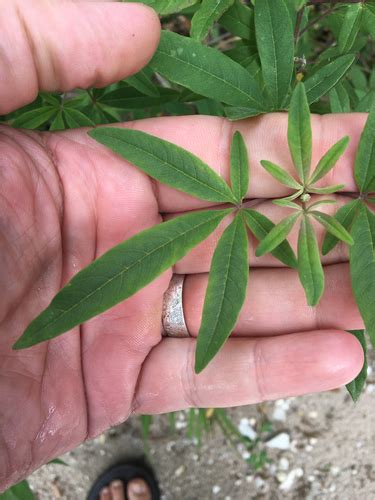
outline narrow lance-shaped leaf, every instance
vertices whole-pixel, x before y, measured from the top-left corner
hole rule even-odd
[[[260,243],[256,251],[256,256],[259,257],[267,253],[271,252],[277,247],[285,240],[292,229],[296,221],[301,214],[297,212],[285,218],[281,222],[274,226],[272,230],[268,234]]]
[[[55,297],[50,304],[29,326],[15,345],[16,349],[25,348],[56,336],[103,312],[136,293],[173,265],[210,234],[231,210],[210,210],[187,214],[168,221],[141,232],[110,250],[76,275]]]
[[[348,6],[344,20],[341,27],[338,39],[338,47],[340,52],[343,53],[350,51],[354,44],[359,31],[361,26],[363,7],[363,3],[356,3]]]
[[[332,113],[347,113],[351,111],[351,107],[350,98],[348,93],[346,89],[342,83],[338,83],[335,87],[330,90],[329,95],[330,107]]]
[[[318,70],[310,77],[306,78],[305,85],[306,93],[309,104],[312,104],[328,93],[343,77],[351,67],[355,60],[355,56],[350,54],[339,57],[333,61],[325,65]]]
[[[25,480],[11,487],[4,492],[0,494],[0,500],[35,500],[36,498],[27,481]]]
[[[292,158],[296,169],[302,182],[306,182],[308,178],[311,164],[312,152],[312,135],[310,111],[306,96],[304,84],[299,83],[294,90],[291,101],[288,118],[288,143]]]
[[[147,5],[151,7],[160,14],[165,15],[172,14],[180,11],[195,4],[199,1],[197,0],[123,0],[123,1],[135,3],[142,3]]]
[[[314,194],[324,194],[324,195],[328,194],[332,194],[343,189],[346,186],[342,184],[337,184],[339,185],[326,186],[328,187],[320,188],[310,187],[308,188],[308,192]]]
[[[352,201],[341,207],[336,213],[334,217],[346,230],[350,232],[353,222],[357,214],[361,204],[360,204],[359,200],[352,200]],[[334,236],[330,233],[327,233],[324,239],[322,249],[322,254],[325,255],[329,253],[337,244],[340,240]]]
[[[308,183],[310,185],[314,184],[319,180],[325,176],[336,164],[339,159],[344,153],[348,146],[350,141],[350,137],[344,137],[331,147],[320,160]]]
[[[241,0],[235,0],[233,6],[229,8],[219,20],[219,22],[228,32],[245,40],[255,40],[254,17],[254,11],[250,8],[242,3]]]
[[[248,259],[248,246],[247,231],[241,216],[237,215],[231,224],[227,227],[219,241],[212,260],[202,317],[202,321],[197,341],[195,369],[196,373],[200,373],[216,355],[234,328],[246,297],[249,270]]]
[[[262,112],[270,107],[265,103],[258,83],[246,69],[215,49],[204,46],[192,39],[167,31],[163,31],[158,49],[149,65],[157,72],[174,82],[182,85],[199,94],[234,106],[249,107]]]
[[[355,162],[355,177],[356,183],[361,193],[367,193],[375,190],[375,103],[372,107],[364,129],[362,133]]]
[[[152,81],[152,72],[149,68],[145,68],[141,70],[136,74],[127,78],[125,81],[126,83],[140,92],[148,96],[152,97],[156,97],[160,95],[159,89]]]
[[[334,218],[324,213],[317,211],[310,211],[311,215],[320,223],[326,228],[328,232],[335,236],[335,237],[349,245],[353,245],[353,239],[345,228]]]
[[[277,0],[263,0],[255,2],[255,26],[257,45],[261,62],[264,81],[266,87],[275,107],[281,107],[288,93],[294,68],[294,31],[288,9],[283,1]]]
[[[45,107],[34,109],[21,114],[13,121],[12,126],[16,128],[36,129],[54,117],[58,113],[59,109],[58,107],[46,106]]]
[[[207,165],[197,157],[185,150],[171,143],[140,131],[135,130],[105,127],[92,130],[89,135],[115,152],[145,172],[150,176],[167,185],[201,199],[218,202],[228,202],[235,203],[235,199],[228,185]]]
[[[191,22],[191,37],[200,41],[204,39],[208,34],[210,29],[213,25],[229,8],[233,4],[234,0],[202,0],[201,6],[197,12],[194,15]]]
[[[236,131],[233,137],[231,147],[231,165],[230,174],[232,191],[238,203],[240,203],[247,193],[249,182],[249,163],[246,145],[240,132]]]
[[[298,241],[298,267],[300,280],[305,290],[308,305],[313,307],[317,305],[324,291],[324,273],[320,258],[320,255],[317,240],[314,230],[307,216],[304,216],[301,223]]]
[[[346,385],[346,387],[354,402],[358,400],[365,386],[366,381],[367,377],[368,366],[367,357],[367,347],[365,334],[365,330],[354,330],[350,331],[358,340],[362,347],[364,355],[364,363],[361,371],[353,381]]]
[[[375,346],[375,256],[374,252],[375,246],[375,215],[362,204],[359,209],[358,215],[354,220],[351,233],[355,243],[350,248],[350,267],[352,283],[352,287],[357,304],[373,346]]]
[[[275,226],[275,224],[264,215],[252,209],[245,209],[241,212],[247,225],[255,237],[259,242],[264,239]],[[273,256],[289,267],[297,269],[297,259],[289,243],[285,240],[271,252]]]
[[[273,176],[277,180],[281,183],[289,187],[299,190],[302,186],[287,172],[279,166],[269,161],[265,160],[261,160],[261,164],[265,170]]]
[[[287,199],[275,199],[277,200],[273,200],[273,203],[278,206],[289,208],[296,210],[302,210],[302,207],[296,203]]]

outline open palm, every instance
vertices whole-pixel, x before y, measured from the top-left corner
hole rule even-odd
[[[362,327],[352,296],[345,256],[337,249],[326,262],[327,291],[317,312],[307,307],[295,271],[283,268],[270,256],[255,260],[253,244],[250,253],[255,268],[251,273],[248,297],[235,332],[238,337],[230,340],[211,365],[199,376],[194,374],[194,339],[162,339],[161,314],[163,296],[172,275],[172,269],[122,304],[57,339],[23,351],[12,351],[11,346],[29,323],[75,273],[116,244],[142,230],[176,214],[210,205],[155,183],[145,175],[89,138],[85,130],[48,134],[17,131],[5,126],[0,128],[0,278],[3,292],[0,307],[0,489],[18,480],[43,463],[135,413],[156,413],[194,406],[230,406],[333,388],[350,381],[362,366],[362,351],[355,338],[341,330]],[[158,41],[157,21],[151,12],[139,6],[85,3],[47,7],[58,17],[59,29],[44,26],[50,58],[45,59],[43,47],[36,45],[30,70],[37,72],[36,82],[45,90],[109,83],[137,70],[150,56]],[[287,117],[281,113],[236,124],[246,138],[251,158],[251,187],[247,197],[275,222],[284,213],[266,199],[287,194],[258,164],[263,157],[284,164],[291,164],[284,138]],[[221,119],[204,117],[160,118],[127,124],[171,141],[197,154],[228,180],[229,147],[233,126]],[[188,328],[193,336],[197,334],[213,249],[226,222],[212,236],[177,264],[175,272],[185,274],[184,306]],[[365,116],[315,118],[315,139],[318,135],[316,158],[345,133],[354,139],[340,166],[340,177],[349,191],[354,189],[351,166]],[[77,31],[77,44],[85,45],[84,31],[107,17],[108,29],[91,47],[90,55],[81,54],[85,67],[64,58],[64,40],[71,40],[71,21],[82,26]],[[10,79],[0,80],[0,112],[4,113],[33,98],[31,87]],[[99,52],[114,45],[117,31],[117,54],[108,62],[97,57]],[[13,46],[30,43],[15,31],[8,35],[12,43],[6,44],[11,58]],[[30,18],[41,20],[52,12],[38,11],[41,2],[30,2]],[[123,32],[131,17],[132,31],[139,30],[130,45]],[[130,55],[120,72],[116,62],[127,53],[138,53],[138,62]],[[18,24],[18,10],[9,8],[8,18]],[[51,57],[60,69],[51,76],[48,71]],[[26,50],[23,55],[26,65],[29,55]]]

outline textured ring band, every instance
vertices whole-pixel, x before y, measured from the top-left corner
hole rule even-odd
[[[164,295],[162,321],[165,336],[172,337],[183,338],[190,337],[185,321],[183,306],[183,286],[185,278],[185,275],[174,274],[167,290]]]

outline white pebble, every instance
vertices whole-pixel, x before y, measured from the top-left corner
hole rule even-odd
[[[279,469],[283,471],[287,471],[289,468],[289,461],[286,457],[282,457],[279,462]]]
[[[251,440],[255,440],[257,436],[257,434],[250,424],[249,420],[246,418],[241,418],[240,423],[238,427],[239,431],[243,436],[247,437]]]
[[[218,485],[214,485],[212,489],[213,494],[216,495],[221,491],[221,487]]]
[[[284,481],[280,484],[279,489],[283,491],[289,491],[293,486],[296,480],[296,479],[301,478],[304,474],[304,472],[302,468],[296,468],[289,472],[289,473]]]
[[[184,472],[185,471],[185,467],[186,466],[182,465],[176,469],[174,474],[176,477],[180,477]]]
[[[274,437],[270,440],[265,443],[268,448],[284,450],[288,450],[290,447],[290,437],[288,433],[282,432]]]

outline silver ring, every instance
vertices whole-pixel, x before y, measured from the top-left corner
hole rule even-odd
[[[164,295],[162,318],[162,322],[164,331],[163,336],[182,338],[190,337],[185,320],[183,308],[183,286],[185,278],[185,275],[174,274],[167,290]]]

